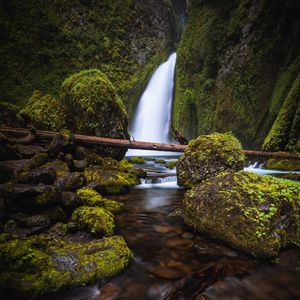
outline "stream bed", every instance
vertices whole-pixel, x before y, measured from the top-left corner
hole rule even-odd
[[[152,170],[148,178],[126,195],[111,197],[125,203],[125,210],[116,216],[117,229],[116,233],[123,236],[134,255],[134,260],[123,272],[111,279],[93,286],[74,289],[70,291],[58,292],[41,298],[44,299],[84,300],[93,299],[102,300],[115,299],[135,299],[139,300],[158,299],[206,299],[206,294],[212,299],[272,299],[300,299],[300,249],[291,249],[283,251],[278,261],[272,263],[259,261],[242,253],[199,235],[185,225],[179,217],[169,215],[176,209],[180,208],[185,191],[177,186],[175,171],[166,169],[164,164],[147,161],[145,165],[138,165],[138,167],[147,168]],[[173,159],[163,157],[169,161]],[[247,168],[253,170],[254,166]]]

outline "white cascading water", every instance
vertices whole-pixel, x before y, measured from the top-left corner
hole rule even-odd
[[[136,113],[131,129],[131,136],[137,141],[142,141],[166,143],[170,142],[170,128],[172,107],[172,103],[174,83],[174,75],[176,60],[176,52],[170,55],[167,61],[160,65],[153,74],[144,92],[141,97],[137,108]],[[126,155],[129,156],[164,155],[171,153],[153,151],[137,150],[129,150]]]

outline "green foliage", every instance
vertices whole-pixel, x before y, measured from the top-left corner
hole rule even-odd
[[[177,33],[173,30],[175,18],[169,4],[162,1],[153,2],[132,0],[101,1],[57,0],[46,3],[42,0],[29,0],[25,2],[20,0],[2,1],[0,12],[1,38],[2,42],[0,48],[0,98],[5,101],[24,104],[34,90],[41,90],[46,94],[50,94],[57,98],[59,94],[59,87],[64,78],[81,70],[95,68],[102,70],[115,86],[127,107],[132,107],[145,85],[145,80],[153,68],[162,61],[161,52],[169,53],[172,48],[177,37]],[[155,62],[151,59],[157,55]]]
[[[299,138],[299,131],[298,131],[300,124],[299,120],[300,104],[300,75],[298,75],[291,88],[287,96],[271,129],[262,146],[263,150],[268,150],[275,151],[284,150],[289,141],[289,136],[293,129],[297,136],[294,137],[296,143]],[[295,118],[297,121],[294,122]],[[295,126],[295,128],[292,127]]]
[[[50,95],[45,95],[40,91],[35,90],[33,94],[28,101],[26,105],[20,112],[22,117],[25,115],[27,119],[30,119],[30,122],[35,126],[40,129],[46,129],[50,130],[57,131],[63,128],[65,124],[64,121],[64,109],[62,105],[54,98]]]
[[[265,168],[269,169],[273,169],[287,171],[285,170],[294,171],[300,170],[300,160],[284,159],[269,159],[264,165]]]
[[[267,0],[251,1],[202,1],[190,0],[189,5],[187,23],[177,53],[176,88],[173,115],[174,126],[187,137],[191,138],[216,131],[223,132],[232,131],[246,147],[260,146],[271,127],[285,98],[292,84],[299,72],[299,40],[295,41],[294,37],[299,26],[298,21],[294,14],[296,2],[287,7],[283,1],[271,2]],[[287,131],[287,140],[291,139],[290,149],[297,143],[297,131],[288,126],[293,131],[292,138]]]

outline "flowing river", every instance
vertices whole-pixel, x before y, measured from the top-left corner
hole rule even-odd
[[[155,299],[196,299],[195,293],[202,292],[214,299],[300,299],[298,284],[300,269],[300,250],[294,249],[283,251],[277,264],[258,261],[244,254],[197,234],[185,225],[179,217],[169,215],[175,210],[181,207],[182,200],[184,196],[184,190],[177,186],[176,171],[167,169],[166,162],[177,159],[173,153],[161,153],[150,151],[131,150],[126,155],[131,156],[157,156],[136,167],[153,170],[141,184],[125,195],[111,197],[125,203],[125,210],[116,216],[117,234],[121,234],[125,239],[134,255],[134,260],[124,271],[115,277],[90,287],[83,287],[42,297],[42,299],[86,300],[91,299],[103,300],[114,299],[140,300]],[[169,142],[176,55],[174,52],[168,60],[157,68],[139,102],[131,130],[132,136],[137,140],[160,142]],[[279,172],[262,169],[257,163],[249,166],[246,170],[256,172],[262,175]],[[238,279],[244,274],[252,274],[247,280]],[[239,298],[233,298],[231,293],[239,291]],[[161,158],[165,162],[157,162]]]

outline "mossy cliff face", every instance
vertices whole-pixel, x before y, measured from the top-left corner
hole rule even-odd
[[[155,68],[172,50],[178,38],[174,13],[169,1],[154,0],[146,1],[138,0],[112,1],[108,0],[96,1],[83,1],[75,0],[46,2],[41,0],[35,1],[31,0],[27,1],[14,0],[12,1],[1,1],[0,6],[1,33],[0,62],[1,71],[0,78],[0,97],[2,101],[15,102],[22,104],[31,96],[34,90],[40,90],[45,94],[50,94],[54,97],[58,98],[60,83],[68,76],[84,69],[97,68],[104,72],[116,87],[117,92],[121,97],[126,106],[132,108],[136,99],[142,91],[150,75]]]
[[[178,184],[189,188],[198,183],[208,178],[212,177],[225,170],[231,170],[238,171],[242,169],[244,165],[244,156],[241,152],[241,146],[239,141],[230,133],[223,134],[217,133],[212,133],[214,134],[200,136],[196,139],[191,141],[180,158],[177,163],[177,172]]]
[[[282,121],[276,121],[276,127],[281,127],[279,137],[283,133],[287,135],[281,143],[274,143],[277,148],[285,147],[291,141],[295,144],[298,120],[295,101],[300,95],[296,91],[297,76],[300,70],[299,57],[300,42],[296,37],[299,30],[298,1],[271,0],[213,1],[189,1],[187,23],[177,54],[176,88],[173,118],[175,127],[184,133],[189,138],[215,131],[232,131],[246,147],[261,146],[278,115]],[[283,108],[284,112],[279,113]]]
[[[296,245],[300,246],[300,186],[299,184],[273,178],[268,176],[262,177],[253,173],[241,171],[236,173],[230,171],[220,173],[218,176],[208,179],[187,192],[184,201],[184,218],[185,222],[200,232],[206,234],[215,239],[221,240],[234,247],[245,251],[252,255],[261,258],[268,258],[277,256],[281,247],[289,245]]]
[[[6,234],[1,234],[0,255],[1,268],[0,277],[0,287],[3,289],[12,289],[21,296],[28,298],[33,298],[45,293],[61,289],[94,283],[102,279],[113,276],[124,269],[132,258],[132,254],[121,236],[110,237],[85,243],[75,242],[68,242],[46,235],[35,235],[26,239],[16,239],[6,240]]]

